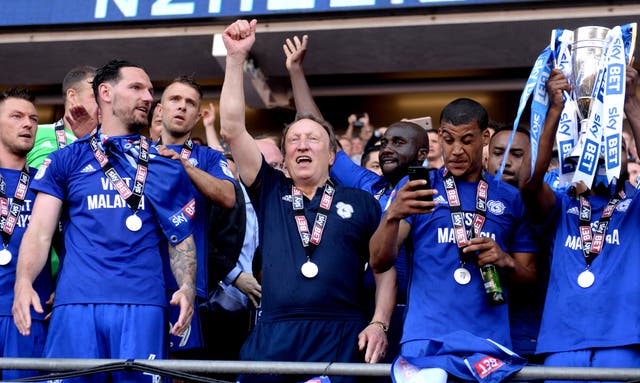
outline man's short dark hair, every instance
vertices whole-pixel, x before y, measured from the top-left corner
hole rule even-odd
[[[380,145],[373,145],[373,146],[366,148],[361,158],[361,162],[360,166],[365,167],[367,162],[368,162],[372,152],[378,152],[382,149]]]
[[[66,102],[66,94],[68,89],[75,88],[79,83],[95,76],[96,71],[95,67],[83,65],[72,68],[65,76],[62,83],[62,88],[63,98]]]
[[[160,102],[160,100],[154,100],[151,104],[147,118],[148,118],[148,126],[151,127],[152,125],[153,118],[154,114],[154,112],[156,108]]]
[[[329,136],[329,140],[330,150],[335,153],[337,150],[338,145],[336,137],[333,128],[329,122],[323,119],[319,118],[314,115],[310,113],[301,113],[296,115],[295,120],[291,123],[286,125],[283,131],[281,141],[281,150],[284,155],[285,151],[285,145],[286,135],[290,127],[295,123],[301,120],[306,119],[311,120],[317,123],[323,127]]]
[[[99,106],[99,88],[100,84],[108,82],[116,82],[120,80],[121,76],[120,68],[129,67],[142,68],[139,66],[124,60],[119,60],[115,59],[110,61],[106,64],[100,68],[96,69],[95,75],[92,83],[92,87],[95,99]]]
[[[506,131],[510,134],[513,129],[513,125],[499,125],[495,130],[494,134],[490,137],[489,145],[491,145],[497,133]],[[516,127],[516,132],[524,134],[527,138],[528,139],[530,139],[530,133],[528,129],[524,126],[522,125],[518,125],[517,129]]]
[[[167,87],[175,83],[180,83],[185,85],[191,87],[198,92],[201,101],[203,98],[203,93],[201,85],[197,82],[193,76],[189,75],[180,75],[172,80]]]
[[[459,98],[448,104],[442,111],[440,117],[440,124],[449,123],[455,126],[467,124],[477,121],[482,132],[488,127],[488,114],[485,108],[477,102],[468,98]]]
[[[404,120],[395,122],[388,126],[388,130],[392,128],[397,128],[411,130],[416,133],[416,142],[417,146],[416,149],[424,149],[429,150],[429,139],[427,130],[421,126],[413,122]],[[416,156],[418,152],[416,151]]]
[[[2,104],[9,98],[15,98],[22,99],[28,101],[32,103],[34,102],[35,98],[32,93],[28,90],[24,88],[12,88],[0,93],[0,104]]]

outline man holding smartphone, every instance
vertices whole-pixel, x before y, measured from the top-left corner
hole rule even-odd
[[[486,295],[479,267],[494,263],[503,277],[521,281],[534,281],[536,274],[534,253],[537,249],[531,228],[524,216],[524,207],[517,190],[496,180],[482,169],[482,150],[489,140],[487,128],[488,116],[486,110],[478,103],[469,99],[458,99],[446,106],[441,113],[439,136],[443,148],[445,166],[431,173],[430,182],[432,189],[422,190],[428,181],[422,180],[408,181],[399,191],[370,242],[370,264],[375,272],[382,272],[393,265],[400,245],[409,237],[414,246],[414,256],[409,266],[411,278],[408,294],[408,309],[401,343],[403,356],[418,357],[429,355],[435,345],[448,335],[461,330],[482,338],[489,338],[507,347],[511,346],[507,305],[491,305]],[[432,201],[423,199],[430,196]]]

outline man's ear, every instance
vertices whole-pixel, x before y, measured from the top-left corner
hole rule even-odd
[[[483,146],[488,146],[491,137],[491,133],[489,129],[485,129],[482,133],[483,137]]]
[[[75,89],[72,88],[68,88],[66,92],[66,100],[68,100],[71,105],[77,105],[78,103],[76,99],[76,97],[77,93]]]
[[[110,103],[112,100],[111,101],[112,95],[112,89],[110,84],[106,83],[101,83],[98,88],[98,92],[99,96],[102,100]]]
[[[427,158],[429,150],[428,148],[420,148],[419,150],[418,148],[418,153],[417,160],[421,162],[425,160]]]

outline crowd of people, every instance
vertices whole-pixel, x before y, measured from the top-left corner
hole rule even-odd
[[[63,79],[64,117],[51,125],[39,125],[34,100],[26,90],[13,89],[0,93],[0,225],[4,246],[0,253],[0,357],[144,359],[178,359],[389,363],[397,357],[420,358],[441,355],[447,342],[463,340],[462,354],[475,352],[476,339],[490,339],[533,362],[551,366],[640,367],[640,287],[636,275],[640,261],[634,248],[637,175],[640,137],[640,101],[636,94],[638,75],[634,67],[627,66],[625,105],[628,129],[623,145],[622,171],[616,184],[581,184],[559,190],[547,176],[552,167],[554,139],[570,82],[556,69],[546,82],[550,103],[539,144],[535,169],[531,169],[531,143],[527,127],[492,124],[484,107],[473,99],[459,98],[444,106],[436,129],[418,120],[403,120],[375,129],[367,113],[349,115],[345,132],[337,135],[315,104],[302,68],[309,37],[286,39],[283,47],[297,114],[279,137],[253,136],[245,123],[243,67],[256,38],[256,21],[238,20],[227,27],[222,37],[228,53],[219,107],[220,135],[215,131],[216,108],[203,105],[202,87],[190,76],[177,76],[154,103],[152,81],[141,66],[115,59],[98,68],[78,66]],[[81,377],[73,381],[155,381],[157,377],[143,373],[119,372]],[[301,382],[310,376],[243,375],[217,377],[244,382]],[[9,380],[36,375],[39,371],[3,370],[0,379]],[[207,146],[191,134],[201,118],[205,127]],[[357,377],[331,376],[332,382],[354,382]],[[428,169],[424,178],[408,177],[418,168]]]

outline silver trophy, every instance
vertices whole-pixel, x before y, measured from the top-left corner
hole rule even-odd
[[[592,104],[595,84],[601,59],[603,55],[605,38],[610,28],[595,26],[586,26],[574,29],[574,41],[571,48],[572,54],[572,74],[573,98],[577,104],[579,123],[579,139],[570,156],[577,161],[584,147],[586,132],[588,128],[590,109]]]

